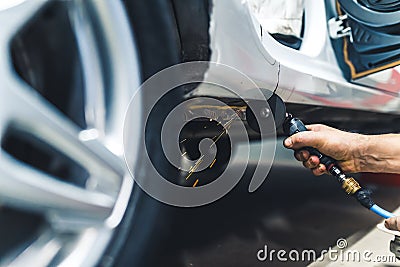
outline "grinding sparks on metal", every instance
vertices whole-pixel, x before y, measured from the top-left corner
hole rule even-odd
[[[212,139],[214,142],[210,147],[214,146],[219,139],[226,133],[227,133],[228,130],[232,123],[234,119],[233,116],[230,120],[223,125],[224,129],[221,133],[220,135],[216,136],[215,135],[213,139]]]
[[[223,128],[222,132],[218,135],[215,135],[212,139],[213,142],[210,146],[210,148],[214,147],[219,140],[224,134],[228,134],[228,130],[229,130],[232,124],[239,115],[239,119],[240,118],[239,111],[239,109],[243,109],[243,107],[237,107],[237,109],[233,115],[229,116],[226,117],[225,121],[227,122],[223,123],[220,121],[218,121],[217,125],[221,125]],[[203,155],[196,161],[194,165],[189,168],[187,176],[186,175],[185,180],[188,180],[192,175],[198,168],[203,161],[204,155]],[[209,112],[208,116],[210,121],[217,120],[218,117],[216,113],[212,111],[207,111]],[[215,157],[208,168],[211,169],[215,164],[217,160]],[[199,180],[200,179],[196,179],[195,183],[194,181],[193,187],[194,187],[198,184]],[[185,139],[181,140],[180,142],[181,144],[187,141],[186,137]],[[182,157],[186,155],[187,155],[187,151],[182,154]],[[206,129],[207,125],[202,128]],[[182,170],[182,167],[178,169]]]
[[[204,156],[203,154],[199,159],[200,160],[197,160],[194,166],[189,169],[190,170],[188,175],[186,176],[185,180],[188,180],[189,178],[195,171],[199,166],[203,160]]]
[[[224,129],[224,130],[220,135],[216,136],[214,136],[213,141],[214,141],[210,146],[210,148],[214,146],[218,140],[222,137],[222,135],[226,133],[226,129]]]
[[[216,159],[214,159],[210,165],[209,168],[212,168],[214,165],[216,161]]]
[[[188,180],[193,173],[192,171],[190,172],[189,173],[186,177],[185,180]]]

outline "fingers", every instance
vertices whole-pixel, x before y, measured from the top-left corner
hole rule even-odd
[[[385,227],[391,230],[395,230],[399,231],[400,229],[400,218],[398,217],[391,217],[393,218],[386,219],[384,225],[385,223]]]
[[[325,125],[319,124],[314,124],[312,125],[308,125],[306,126],[309,131],[301,132],[293,135],[284,140],[284,146],[287,148],[294,149],[295,151],[294,156],[298,161],[302,161],[304,166],[312,171],[314,175],[319,176],[327,173],[326,165],[320,164],[318,156],[310,155],[309,151],[300,148],[309,147],[313,147],[317,149],[323,145],[326,138],[326,131],[335,131],[335,129]],[[299,152],[295,150],[300,149]]]
[[[313,147],[318,148],[325,142],[326,136],[323,135],[323,132],[305,131],[306,132],[301,132],[293,135],[284,140],[284,146],[287,148],[294,149],[294,150],[309,146],[309,147]]]
[[[310,155],[309,151],[305,150],[298,150],[300,151],[295,151],[294,153],[294,157],[299,161],[305,161],[309,159]]]
[[[307,131],[298,133],[291,136],[284,140],[284,144],[285,148],[298,149],[302,147],[309,146],[317,148],[322,144],[323,144],[328,134],[332,132],[337,131],[336,129],[322,124],[312,124],[305,127],[309,130]]]
[[[317,168],[320,163],[319,158],[316,156],[312,155],[307,159],[309,160],[303,161],[304,168],[305,167],[311,169]]]
[[[312,169],[312,173],[316,176],[320,176],[321,175],[326,174],[328,173],[326,169],[326,166],[322,164],[318,164],[318,166],[316,168]]]
[[[294,155],[297,160],[303,162],[304,167],[311,169],[311,170],[314,175],[319,176],[327,173],[326,166],[322,164],[320,164],[319,158],[316,156],[310,155],[309,151],[305,150],[301,150],[299,151],[295,151]]]

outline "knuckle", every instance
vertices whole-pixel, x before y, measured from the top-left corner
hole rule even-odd
[[[324,164],[320,164],[318,165],[318,169],[321,173],[325,173],[326,172],[326,168]]]
[[[310,161],[303,161],[303,166],[308,169],[311,169],[312,167],[309,162]]]
[[[295,150],[295,155],[296,159],[298,159],[300,161],[305,161],[309,159],[309,155],[306,150],[297,150],[296,152]]]
[[[301,151],[304,159],[307,160],[309,159],[310,155],[310,154],[307,150],[303,150]]]
[[[320,131],[322,127],[322,125],[320,124],[314,124],[313,126],[313,130],[316,131]]]
[[[294,157],[299,161],[303,161],[304,160],[301,152],[302,151],[298,152],[300,151],[295,151],[294,153]]]
[[[315,156],[313,156],[308,159],[309,165],[313,167],[313,168],[317,167],[319,163],[319,159]]]
[[[301,144],[304,140],[304,139],[303,135],[299,133],[300,134],[296,134],[298,135],[294,137],[296,138],[293,138],[293,144],[299,143]]]

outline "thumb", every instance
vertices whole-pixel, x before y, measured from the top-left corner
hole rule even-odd
[[[317,148],[317,149],[321,147],[324,143],[326,139],[321,133],[321,132],[306,131],[304,132],[300,132],[293,135],[284,140],[284,147],[296,150],[307,146]]]

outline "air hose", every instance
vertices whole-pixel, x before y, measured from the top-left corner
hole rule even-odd
[[[371,192],[368,190],[362,188],[356,180],[352,177],[347,176],[341,169],[338,164],[336,160],[330,157],[323,154],[316,149],[311,147],[306,147],[302,149],[308,150],[310,154],[318,157],[320,162],[326,166],[328,172],[334,176],[342,186],[342,187],[347,194],[355,197],[358,202],[365,207],[385,219],[396,216],[388,211],[375,204],[371,197]],[[301,120],[294,118],[291,114],[287,114],[286,120],[283,124],[283,129],[286,135],[290,136],[298,132],[307,131],[307,129]]]

